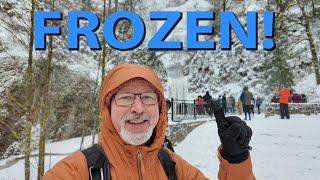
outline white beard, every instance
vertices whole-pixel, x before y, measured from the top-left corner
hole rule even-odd
[[[120,137],[127,143],[133,145],[141,145],[148,141],[151,138],[155,125],[150,124],[148,128],[145,132],[141,133],[133,133],[125,129],[124,124],[125,123],[121,123],[120,132]]]

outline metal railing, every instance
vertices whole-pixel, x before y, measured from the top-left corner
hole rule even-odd
[[[197,120],[195,119],[210,117],[210,116],[205,110],[204,104],[196,104],[195,100],[185,100],[173,99],[172,97],[171,102],[171,107],[168,111],[168,119],[174,122],[179,122],[183,120]]]

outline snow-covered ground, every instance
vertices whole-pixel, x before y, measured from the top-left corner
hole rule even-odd
[[[258,180],[302,180],[312,180],[317,179],[320,171],[320,115],[304,116],[306,115],[292,115],[290,120],[282,120],[278,117],[272,117],[264,118],[264,114],[254,116],[253,121],[247,121],[247,123],[253,130],[253,136],[250,144],[253,148],[251,153],[253,164],[253,170]],[[219,144],[219,138],[217,134],[217,129],[215,121],[209,121],[191,132],[186,139],[175,147],[177,153],[204,172],[210,179],[216,179],[216,175],[218,170],[218,161],[215,151]],[[73,152],[79,148],[80,138],[75,138],[65,141],[47,144],[47,152],[66,154]],[[20,160],[8,168],[4,169],[0,169],[0,180],[24,179],[23,170],[23,160]],[[52,166],[59,160],[66,156],[64,155],[46,157],[46,169]],[[36,174],[37,158],[32,158],[32,179],[36,179]],[[86,146],[90,145],[92,139],[89,135],[85,140]],[[0,162],[0,167],[6,164],[6,159]]]
[[[290,120],[283,120],[278,117],[272,117],[264,118],[264,115],[258,115],[246,123],[253,129],[253,136],[250,144],[253,148],[251,153],[253,162],[253,169],[257,179],[268,180],[294,180],[309,179],[307,180],[317,179],[320,171],[320,143],[319,139],[320,135],[320,115],[307,116],[303,115],[292,115]],[[197,128],[181,143],[176,148],[177,153],[199,168],[211,179],[216,179],[216,175],[218,170],[218,160],[214,151],[219,144],[219,138],[217,134],[217,128],[215,122],[211,121]]]

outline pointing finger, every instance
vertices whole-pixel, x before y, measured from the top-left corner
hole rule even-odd
[[[226,117],[225,117],[223,108],[219,102],[217,101],[212,101],[211,104],[211,108],[213,108],[213,112],[216,120],[217,125],[219,129],[219,131],[223,131],[227,129],[230,124],[226,121]]]

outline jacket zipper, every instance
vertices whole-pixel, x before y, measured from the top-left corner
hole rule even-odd
[[[140,148],[137,153],[137,166],[138,170],[139,180],[143,180],[141,169],[141,159],[142,155],[141,150]]]

